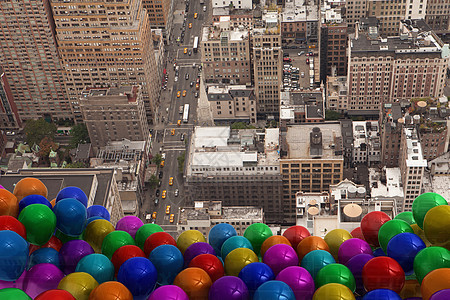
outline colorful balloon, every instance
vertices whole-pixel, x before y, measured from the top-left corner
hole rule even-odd
[[[44,248],[51,248],[57,250],[55,251],[59,251],[63,244],[55,235],[53,235],[48,242],[40,246],[30,244],[30,254],[39,249]]]
[[[412,274],[414,266],[414,259],[418,253],[422,250],[426,248],[425,244],[420,238],[420,237],[412,233],[406,232],[405,233],[401,233],[395,236],[389,241],[387,249],[387,255],[392,258],[396,260],[401,266],[406,274],[408,275]]]
[[[253,299],[256,300],[296,300],[295,296],[291,288],[285,283],[281,281],[274,280],[263,283],[257,290],[254,295]]]
[[[97,220],[91,222],[87,225],[83,235],[83,239],[90,244],[96,253],[101,253],[103,241],[107,235],[114,231],[114,226],[110,222],[106,220],[101,219]]]
[[[148,223],[140,227],[136,233],[135,238],[136,245],[143,250],[144,250],[144,245],[147,238],[154,233],[159,232],[163,232],[163,230],[160,226],[156,224]]]
[[[221,253],[221,248],[224,242],[229,238],[237,235],[237,233],[233,226],[229,224],[225,223],[221,223],[212,227],[208,235],[209,244],[210,244],[218,255],[222,254]]]
[[[405,274],[403,270],[399,264],[393,259],[389,257],[375,257],[366,263],[363,269],[362,277],[364,285],[367,291],[371,291],[377,289],[383,289],[383,288],[392,290],[398,293],[401,291],[405,282]]]
[[[68,242],[69,241],[75,240],[82,239],[82,236],[75,236],[67,235],[62,232],[58,229],[56,229],[54,235],[64,244]]]
[[[169,234],[165,232],[156,232],[148,237],[145,242],[144,247],[144,252],[147,258],[149,256],[153,250],[154,249],[159,246],[167,244],[168,245],[178,246],[174,238]]]
[[[25,292],[19,289],[15,288],[6,288],[0,290],[0,299],[5,300],[32,300],[32,298],[28,296]]]
[[[111,262],[113,263],[115,271],[115,275],[116,277],[122,264],[129,259],[135,257],[146,257],[145,253],[138,247],[134,245],[124,245],[115,251],[112,257]]]
[[[313,297],[313,300],[355,300],[355,297],[348,287],[344,285],[336,283],[330,283],[318,288]]]
[[[262,244],[260,254],[261,252],[261,257],[264,257],[266,251],[273,246],[279,244],[283,244],[287,245],[291,247],[291,243],[289,241],[286,237],[282,236],[274,235],[276,236],[271,236],[266,239]]]
[[[73,198],[65,198],[57,202],[53,210],[54,213],[57,219],[56,228],[66,235],[73,236],[78,236],[82,234],[85,228],[86,224],[87,216],[86,207],[81,203],[77,200]]]
[[[105,282],[96,287],[90,294],[89,300],[133,300],[133,296],[131,293],[122,283],[113,281],[108,281],[110,282]]]
[[[19,235],[15,232],[7,230],[0,231],[0,280],[9,281],[14,281],[18,279],[22,274],[27,266],[28,258],[28,245],[26,241]]]
[[[180,272],[176,277],[173,284],[179,287],[188,295],[189,299],[208,299],[209,290],[212,284],[211,278],[209,276],[203,269],[197,268],[187,268]]]
[[[197,256],[190,261],[189,267],[196,267],[205,270],[210,277],[213,283],[214,282],[225,275],[225,273],[223,264],[222,263],[215,255],[209,254],[202,254],[198,256]]]
[[[184,254],[184,261],[185,267],[187,267],[192,259],[197,256],[203,254],[209,254],[216,255],[215,251],[211,245],[207,243],[203,242],[198,242],[189,246],[186,250]]]
[[[257,256],[252,250],[245,248],[239,248],[232,251],[226,256],[225,261],[225,271],[228,276],[238,276],[240,271],[247,265],[251,263],[257,262],[259,261]]]
[[[151,294],[148,300],[158,300],[162,299],[179,300],[189,300],[189,299],[187,295],[180,287],[173,285],[166,285],[158,288]]]
[[[198,242],[206,242],[205,238],[201,232],[197,230],[187,230],[189,231],[185,231],[180,234],[177,240],[177,246],[180,250],[183,255],[187,248],[191,245]]]
[[[394,219],[400,219],[408,223],[409,225],[416,224],[415,220],[414,219],[413,213],[410,211],[404,211],[394,217]]]
[[[110,221],[110,214],[107,209],[103,206],[99,205],[93,205],[87,208],[87,218],[90,218],[96,216],[100,217],[105,220]]]
[[[17,219],[25,226],[27,234],[27,241],[31,243],[39,246],[47,243],[53,234],[55,230],[56,226],[56,217],[52,210],[46,206],[42,204],[33,204],[24,208]]]
[[[72,186],[68,186],[70,187],[66,187],[59,191],[59,192],[56,198],[56,203],[57,203],[62,200],[68,198],[72,198],[77,200],[81,203],[82,203],[86,208],[88,203],[88,199],[86,195],[80,188]]]
[[[75,298],[78,300],[88,300],[90,294],[98,285],[97,281],[93,278],[90,274],[82,272],[76,272],[67,275],[60,281],[58,285],[58,289],[64,290],[68,292]]]
[[[269,227],[265,224],[261,223],[256,223],[252,224],[248,227],[247,228],[244,233],[244,237],[248,239],[252,245],[253,246],[253,250],[257,255],[260,254],[260,250],[263,243],[268,237],[272,236],[272,232]]]
[[[446,289],[439,291],[433,294],[430,298],[430,300],[446,300],[450,299],[450,289]]]
[[[135,245],[133,238],[131,237],[129,233],[122,231],[114,231],[106,235],[106,236],[103,240],[102,246],[101,251],[102,249],[102,254],[106,255],[109,259],[111,259],[115,251],[121,247],[125,245]],[[98,219],[97,221],[93,221],[95,222],[99,221]]]
[[[27,206],[33,204],[42,204],[48,206],[51,210],[53,207],[49,201],[44,197],[41,195],[29,195],[20,200],[19,205],[19,213]]]
[[[290,242],[293,248],[297,249],[298,244],[305,238],[309,236],[310,236],[310,232],[304,227],[303,226],[295,225],[296,226],[289,227],[283,234],[283,236],[287,238]]]
[[[441,269],[436,269],[427,274],[423,280],[421,284],[421,292],[423,300],[429,300],[433,294],[439,291],[446,289],[450,289],[450,268],[439,268]]]
[[[450,205],[440,205],[430,209],[425,216],[424,223],[423,227],[425,235],[429,241],[433,244],[446,243],[450,241]]]
[[[362,274],[364,265],[374,257],[370,254],[359,254],[354,256],[347,261],[346,265],[348,268],[352,273],[354,277],[356,286],[356,292],[360,295],[362,295],[366,293],[363,282]]]
[[[63,272],[56,266],[53,264],[43,263],[34,266],[28,271],[26,275],[24,280],[23,289],[30,297],[34,298],[43,292],[47,290],[56,289],[59,283],[64,276]]]
[[[313,278],[307,270],[301,267],[296,266],[292,266],[284,269],[277,275],[276,279],[285,283],[291,288],[295,295],[296,299],[311,299],[313,296],[315,290],[315,286]]]
[[[351,234],[353,238],[358,238],[364,240],[365,240],[364,235],[362,233],[361,227],[358,227],[356,228],[349,233]]]
[[[297,249],[297,254],[300,262],[301,262],[305,255],[315,250],[323,250],[329,252],[329,247],[325,240],[320,237],[316,236],[311,236],[304,238],[298,245],[296,251]]]
[[[376,300],[380,299],[387,300],[402,300],[402,298],[395,292],[391,290],[387,289],[375,289],[366,294],[363,298],[363,300]]]
[[[413,201],[412,208],[413,215],[417,225],[422,229],[424,228],[423,225],[424,220],[427,213],[431,208],[441,205],[448,205],[447,201],[440,195],[436,193],[428,192],[430,193],[424,193],[420,195]]]
[[[97,254],[93,253],[85,256],[79,261],[76,267],[75,272],[84,272],[89,274],[100,284],[108,281],[112,281],[114,278],[114,265],[105,255],[101,254]]]
[[[442,247],[428,247],[419,252],[414,259],[414,271],[418,281],[421,283],[425,276],[432,271],[436,269],[443,268],[450,268],[450,251]]]
[[[251,263],[245,266],[240,272],[238,276],[245,284],[249,290],[250,296],[253,296],[255,291],[264,283],[272,280],[275,278],[272,269],[264,263],[256,262],[255,263]]]
[[[133,237],[134,240],[136,233],[140,227],[144,225],[143,223],[138,217],[134,216],[125,216],[118,221],[115,229],[127,232]]]
[[[139,257],[135,257],[129,259],[123,263],[119,270],[117,277],[117,281],[118,281],[125,285],[132,294],[135,299],[147,299],[154,288],[157,280],[157,273],[156,269],[152,263],[146,258]]]
[[[355,291],[356,285],[354,277],[351,271],[345,265],[334,263],[336,264],[331,264],[327,265],[320,269],[316,276],[315,280],[317,288],[321,288],[320,287],[330,283],[336,283],[341,284],[346,286],[353,292]]]
[[[298,266],[299,260],[295,250],[289,245],[283,244],[277,244],[268,249],[264,255],[263,262],[269,266],[273,271],[276,276],[284,269],[290,266]]]
[[[402,220],[398,219],[394,219],[387,222],[382,225],[379,230],[378,236],[379,244],[382,249],[386,254],[387,248],[387,246],[391,238],[398,234],[405,232],[413,233],[414,232],[410,225],[406,222]]]
[[[359,254],[372,254],[372,250],[370,246],[366,241],[357,238],[353,238],[348,240],[347,240],[341,244],[338,253],[339,262],[344,265],[353,257]]]
[[[234,300],[249,300],[249,294],[248,289],[244,282],[240,278],[233,276],[226,276],[220,278],[213,283],[209,291],[209,300],[219,300],[223,299]]]
[[[333,257],[328,251],[322,250],[313,250],[305,255],[301,262],[301,267],[305,268],[311,275],[315,280],[317,274],[320,270],[320,269],[329,264],[335,263],[335,261]],[[299,246],[301,245],[300,243]]]
[[[248,239],[242,236],[233,236],[225,241],[222,246],[221,253],[221,257],[226,260],[227,255],[232,251],[239,248],[246,248],[252,250],[253,250],[253,246],[252,245]]]
[[[47,198],[48,194],[47,188],[46,187],[40,180],[35,178],[28,177],[22,179],[16,184],[14,188],[13,193],[17,198],[18,201],[22,200],[26,196],[34,194],[41,195],[46,198]]]
[[[4,215],[0,216],[0,231],[3,230],[8,230],[13,231],[20,235],[22,238],[26,239],[26,229],[24,225],[15,218],[11,216],[7,215]]]
[[[157,280],[158,284],[163,285],[167,285],[172,284],[174,280],[177,275],[183,268],[183,257],[179,249],[172,245],[162,245],[155,248],[150,254],[149,259],[153,264],[157,271]]]
[[[27,269],[29,269],[38,264],[47,263],[55,265],[58,268],[60,268],[60,261],[59,252],[52,248],[42,248],[33,252],[30,256]]]
[[[351,239],[352,237],[350,233],[346,230],[342,229],[335,229],[329,232],[328,232],[324,238],[325,241],[329,247],[331,253],[335,259],[336,261],[338,258],[338,253],[340,245],[347,240]]]
[[[52,289],[54,290],[49,290],[42,293],[35,298],[35,300],[76,300],[69,292],[64,290],[58,289]]]
[[[426,237],[424,231],[416,224],[412,224],[411,227],[413,229],[414,233],[420,237],[427,247],[431,246],[431,244]]]
[[[378,232],[382,225],[392,219],[386,213],[379,211],[372,211],[363,217],[361,224],[361,230],[365,239],[370,246],[379,247]]]
[[[86,241],[82,240],[73,240],[69,241],[62,246],[59,252],[62,271],[66,274],[69,274],[74,272],[80,260],[86,256],[94,253],[94,251],[90,245]]]

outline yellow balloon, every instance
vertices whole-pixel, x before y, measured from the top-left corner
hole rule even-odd
[[[224,265],[225,271],[228,276],[238,276],[241,270],[247,265],[255,262],[259,262],[258,256],[251,250],[247,248],[237,248],[232,251],[226,256]]]
[[[424,231],[416,224],[412,224],[411,227],[413,229],[414,233],[420,237],[427,247],[429,247],[431,244],[426,237]]]
[[[331,283],[324,285],[321,287],[314,293],[313,300],[355,300],[355,297],[351,290],[346,286],[341,284],[335,283]]]
[[[430,209],[426,214],[424,220],[424,225],[423,227],[426,238],[433,244],[440,243],[446,243],[450,241],[450,205],[440,205]]]
[[[104,239],[107,235],[115,230],[113,225],[109,221],[102,219],[98,219],[89,223],[86,228],[83,235],[83,239],[90,244],[96,253],[101,253],[101,249],[102,245]]]
[[[197,230],[189,230],[182,233],[181,233],[177,240],[177,246],[180,251],[184,255],[185,250],[191,245],[198,242],[206,242],[206,240],[202,233]]]
[[[93,289],[94,289],[99,285],[97,281],[89,274],[84,272],[76,272],[68,275],[63,278],[58,285],[58,289],[66,290],[68,292],[74,297],[78,300],[88,300],[89,296]]]
[[[335,229],[326,234],[327,235],[323,238],[329,247],[331,253],[337,262],[338,252],[339,248],[343,242],[354,237],[347,231],[343,229]]]
[[[421,297],[421,287],[419,282],[417,281],[419,280],[406,280],[404,285],[400,293],[399,294],[402,299],[412,298],[415,297]]]

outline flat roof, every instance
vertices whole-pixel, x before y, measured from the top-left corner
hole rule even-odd
[[[222,146],[223,147],[227,146],[227,141],[230,136],[230,130],[231,130],[229,126],[222,126],[206,127],[196,126],[194,133],[194,148],[211,147],[218,146],[218,147]]]
[[[310,22],[313,21],[317,21],[319,17],[318,6],[314,4],[314,0],[309,0],[306,6],[305,4],[308,0],[286,0],[281,16],[281,22],[295,22],[306,21]]]
[[[381,197],[385,197],[389,198],[392,197],[396,197],[403,198],[404,196],[401,179],[401,171],[399,167],[395,168],[385,168],[386,178],[386,184],[383,184],[380,180],[381,173],[375,168],[369,168],[369,177],[371,188],[371,198]],[[377,187],[373,187],[375,182]]]
[[[406,136],[407,155],[406,159],[406,163],[407,167],[427,167],[427,161],[423,158],[422,149],[417,134],[416,130],[412,128],[404,128],[404,132]]]

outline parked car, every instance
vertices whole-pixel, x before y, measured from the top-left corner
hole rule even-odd
[[[160,190],[158,188],[156,191],[156,196],[157,198],[160,194]]]
[[[194,97],[197,98],[199,97],[199,93],[197,92],[195,92]]]
[[[193,87],[194,83],[194,81],[191,81],[190,83],[190,87]]]
[[[156,198],[154,202],[155,205],[158,205],[159,201],[159,198]]]
[[[174,194],[176,198],[179,194],[179,189],[176,189]]]
[[[203,12],[206,12],[207,8],[206,6],[203,6]]]
[[[163,171],[160,171],[158,176],[160,180],[161,178],[162,180],[163,175]]]

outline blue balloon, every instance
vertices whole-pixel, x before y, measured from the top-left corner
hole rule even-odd
[[[374,257],[387,256],[386,254],[381,247],[379,248],[375,248],[377,249],[373,250],[373,253]]]
[[[264,283],[274,279],[275,277],[273,272],[271,268],[267,265],[263,263],[259,262],[255,262],[247,265],[241,270],[238,276],[246,285],[251,295]]]
[[[235,236],[237,236],[237,233],[235,229],[232,225],[225,223],[221,223],[216,225],[210,230],[208,237],[209,244],[212,246],[217,254],[220,256],[223,243],[229,238]]]
[[[80,188],[72,186],[64,188],[57,194],[56,200],[56,203],[63,199],[70,198],[76,199],[86,207],[88,203],[88,199],[86,195]]]
[[[103,254],[94,254],[96,253],[85,256],[78,263],[76,267],[75,272],[84,272],[89,274],[100,284],[108,281],[112,281],[114,278],[115,271],[113,263]]]
[[[31,253],[27,269],[30,269],[35,265],[43,263],[47,263],[52,264],[59,268],[60,268],[60,263],[59,252],[56,250],[52,248],[40,248]]]
[[[322,250],[315,250],[306,254],[303,258],[301,262],[301,267],[305,268],[310,273],[314,280],[319,270],[320,272],[320,269],[329,264],[335,263],[335,261],[333,257],[328,251]]]
[[[221,250],[221,256],[224,260],[228,254],[235,249],[240,248],[247,248],[252,250],[253,252],[253,247],[248,239],[242,236],[233,236],[226,240],[223,244]]]
[[[93,221],[100,219],[104,220],[103,219],[103,218],[99,216],[92,216],[94,217],[89,217],[86,221],[86,226]]]
[[[91,218],[92,217],[97,216],[106,220],[110,221],[110,214],[107,209],[103,206],[99,205],[93,205],[87,208],[87,218]]]
[[[417,235],[413,233],[405,232],[395,235],[389,242],[387,248],[387,252],[388,256],[392,258],[398,262],[403,269],[406,275],[411,275],[414,271],[413,267],[414,259],[419,252],[426,247],[426,246],[422,239]]]
[[[27,266],[29,255],[28,257],[29,252],[28,245],[27,241],[14,231],[4,230],[0,232],[0,280],[9,281],[14,281],[18,279],[22,274]]]
[[[149,259],[141,257],[133,257],[124,262],[120,268],[117,277],[117,281],[118,281],[125,285],[132,294],[135,300],[146,300],[154,288],[157,281],[157,271],[154,265]]]
[[[161,285],[171,285],[178,274],[183,268],[184,261],[183,256],[178,248],[172,245],[162,245],[155,248],[150,254],[149,259],[153,264],[156,268],[158,277],[157,282]]]
[[[285,283],[281,281],[273,280],[261,285],[256,291],[254,295],[253,300],[296,300],[294,293],[290,287]]]
[[[85,206],[77,200],[72,198],[69,198],[60,200],[56,203],[53,209],[54,213],[57,218],[57,222],[56,227],[58,229],[63,233],[70,236],[78,236],[82,233],[85,228],[86,224],[87,215]]]
[[[376,289],[367,293],[362,299],[365,300],[377,300],[381,299],[386,300],[402,300],[402,298],[395,292],[391,290],[387,289]]]
[[[51,209],[53,208],[51,203],[48,200],[48,199],[41,195],[34,194],[24,197],[19,203],[19,213],[27,206],[33,204],[43,204],[47,206]]]

